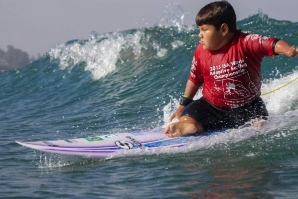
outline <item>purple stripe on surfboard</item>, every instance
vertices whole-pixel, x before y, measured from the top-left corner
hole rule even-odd
[[[105,158],[109,156],[110,155],[112,155],[115,151],[106,152],[102,153],[86,152],[75,152],[71,151],[67,152],[53,151],[42,151],[44,152],[56,154],[65,155],[79,156],[94,157],[101,157]]]
[[[45,150],[44,148],[44,150],[40,149],[43,151],[47,152],[51,152],[56,153],[54,152],[69,153],[106,153],[104,154],[108,153],[112,153],[116,151],[118,151],[118,150],[102,151],[91,150],[81,151],[75,151],[61,150],[49,149]]]
[[[87,151],[72,151],[58,150],[52,149],[54,150],[48,149],[50,150],[40,150],[42,151],[50,153],[54,153],[64,155],[70,154],[71,155],[88,156],[107,157],[107,155],[109,155],[119,151],[127,151],[127,152],[136,150],[136,149],[139,150],[139,148],[137,148],[133,149],[127,150],[122,149],[111,151],[95,151],[91,150]],[[170,146],[170,148],[180,148],[186,146],[184,145],[178,145],[174,146]],[[148,151],[150,151],[156,148],[160,148],[159,147],[155,147],[153,148],[149,148]]]

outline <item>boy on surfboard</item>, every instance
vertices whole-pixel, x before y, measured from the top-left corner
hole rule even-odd
[[[199,134],[205,131],[227,128],[236,128],[253,119],[265,119],[268,114],[266,107],[263,101],[260,97],[261,93],[261,61],[266,56],[271,56],[283,54],[289,57],[295,57],[298,53],[298,49],[291,46],[284,41],[255,34],[247,34],[242,32],[236,28],[236,15],[232,6],[226,1],[217,1],[204,6],[198,13],[196,17],[196,23],[199,29],[199,34],[200,42],[195,51],[190,72],[184,93],[181,97],[180,102],[180,106],[170,118],[170,120],[176,118],[180,120],[175,123],[171,123],[165,128],[164,133],[170,137],[177,137],[192,134]],[[202,93],[203,97],[193,102],[193,98],[202,85]]]

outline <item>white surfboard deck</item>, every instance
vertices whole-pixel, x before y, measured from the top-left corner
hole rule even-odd
[[[143,154],[150,153],[150,151],[159,150],[166,148],[173,148],[181,150],[191,143],[200,139],[203,136],[191,136],[175,138],[169,138],[163,133],[163,129],[159,128],[159,129],[148,130],[144,131],[136,131],[124,133],[120,133],[108,134],[91,137],[61,140],[43,141],[28,142],[24,141],[16,141],[17,143],[26,147],[40,151],[57,154],[88,157],[107,158],[118,154],[122,154],[122,156],[130,156]]]

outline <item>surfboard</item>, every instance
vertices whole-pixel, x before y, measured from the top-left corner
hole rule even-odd
[[[190,144],[200,139],[203,136],[191,136],[174,138],[170,138],[165,135],[162,128],[157,128],[159,129],[146,130],[129,132],[125,133],[113,133],[89,137],[81,138],[59,140],[39,141],[29,141],[31,142],[23,141],[15,141],[19,144],[32,149],[49,153],[59,154],[66,155],[90,157],[102,158],[106,158],[116,156],[131,156],[143,154],[153,153],[157,151],[173,149],[178,149],[182,151],[184,149]]]

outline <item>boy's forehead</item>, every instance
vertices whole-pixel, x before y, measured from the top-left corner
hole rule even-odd
[[[214,27],[215,29],[215,26],[211,24],[203,24],[197,27],[200,28],[210,28]]]

